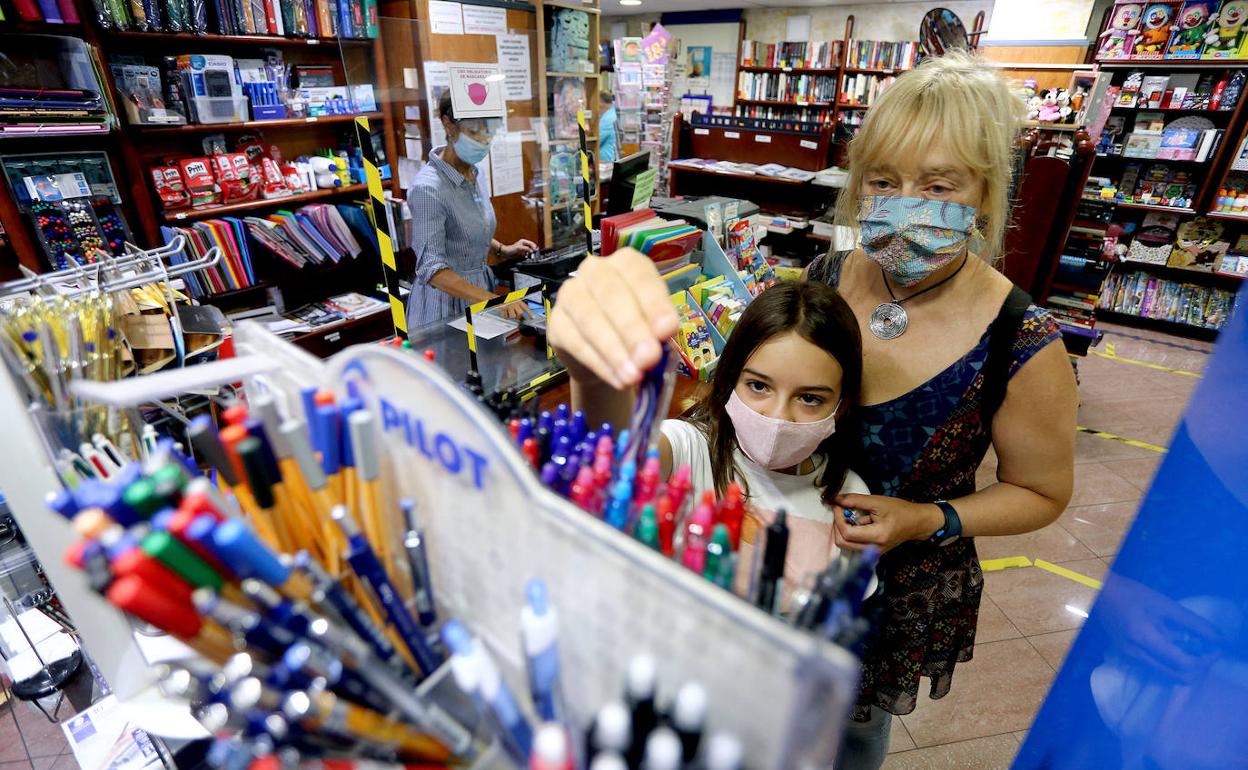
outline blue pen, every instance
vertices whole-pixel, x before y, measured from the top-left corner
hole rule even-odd
[[[569,419],[571,412],[570,405],[565,402],[557,405],[555,416],[557,420],[564,420],[565,422]]]
[[[520,420],[519,428],[517,433],[516,442],[517,446],[522,445],[526,439],[533,436],[534,428],[533,422],[531,418],[525,417]]]
[[[605,508],[603,519],[609,524],[617,529],[623,529],[628,520],[632,501],[632,484],[630,480],[623,478],[617,480],[612,488],[611,496]]]
[[[522,713],[515,698],[503,680],[497,666],[480,640],[473,638],[458,621],[448,621],[441,631],[442,637],[453,656],[453,672],[462,689],[466,683],[472,690],[468,693],[476,698],[480,706],[488,710],[500,727],[500,736],[505,747],[517,762],[527,763],[532,749],[532,728]]]
[[[407,553],[415,590],[414,601],[420,623],[427,627],[433,625],[437,620],[434,592],[427,556],[424,533],[416,518],[415,501],[410,498],[404,498],[399,501],[408,529],[404,539],[404,546]]]
[[[292,566],[306,576],[314,585],[313,600],[319,604],[321,597],[373,651],[391,670],[409,684],[416,683],[407,664],[382,631],[371,619],[350,594],[304,551],[291,557]]]
[[[843,511],[843,516],[848,523],[856,526],[861,524],[859,517],[857,512],[851,509],[845,508]]]
[[[618,438],[615,445],[615,459],[617,463],[621,462],[626,452],[630,439],[630,433],[627,428],[620,431]]]
[[[587,430],[586,418],[583,411],[577,410],[573,415],[569,428],[570,434],[573,438],[574,442],[578,442],[585,437]]]
[[[340,433],[340,413],[336,406],[328,404],[316,406],[314,423],[316,427],[313,432],[313,447],[321,453],[321,468],[327,477],[335,478],[341,467],[341,453],[342,439]]]
[[[423,675],[428,677],[437,667],[439,662],[417,623],[408,612],[401,598],[394,589],[378,559],[344,505],[338,505],[332,510],[331,517],[348,538],[349,548],[347,559],[362,582],[369,587],[412,656]]]
[[[521,628],[532,701],[540,719],[545,722],[553,722],[558,719],[556,706],[559,675],[558,643],[558,618],[554,607],[550,605],[545,581],[534,578],[526,586],[527,604],[521,610]]]

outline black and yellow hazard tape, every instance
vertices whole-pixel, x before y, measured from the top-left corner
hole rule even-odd
[[[1132,439],[1082,426],[1076,426],[1076,431],[1086,433],[1101,438],[1114,441],[1138,448],[1150,450],[1158,453],[1165,454],[1167,449],[1157,445]]]
[[[382,262],[386,288],[396,335],[403,339],[409,338],[404,305],[400,291],[400,282],[387,213],[382,182],[372,142],[369,120],[365,117],[357,117],[355,121],[357,140],[361,149],[370,203],[370,213],[374,226],[378,248]]]
[[[1094,355],[1104,359],[1117,361],[1142,367],[1183,376],[1189,376],[1198,378],[1202,376],[1200,373],[1166,366],[1117,355],[1113,343],[1107,343],[1105,352],[1089,351]]]
[[[544,293],[546,289],[545,283],[517,290],[472,304],[465,309],[466,329],[470,358],[470,369],[479,372],[477,357],[477,343],[473,327],[473,315],[494,307],[515,302],[535,293]],[[551,347],[547,344],[547,358],[552,357]],[[545,304],[549,308],[548,299]]]
[[[583,217],[584,221],[586,244],[586,256],[592,255],[592,214],[590,190],[590,168],[587,137],[587,127],[585,110],[578,110],[577,115],[582,183]]]

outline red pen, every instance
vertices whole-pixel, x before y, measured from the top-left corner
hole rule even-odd
[[[740,538],[745,512],[743,495],[740,485],[734,481],[729,484],[724,498],[721,502],[719,521],[726,525],[729,533],[732,548],[735,552],[739,547]]]
[[[691,488],[691,468],[687,465],[682,465],[675,470],[668,482],[669,493],[672,499],[673,508],[678,512],[684,507],[687,496]]]
[[[521,450],[523,456],[526,460],[535,470],[538,469],[540,462],[540,447],[536,438],[531,437],[524,440]]]
[[[686,567],[700,575],[705,572],[706,550],[708,536],[713,525],[714,513],[713,508],[702,502],[695,510],[686,528],[684,547],[682,557],[682,562]]]
[[[571,501],[576,505],[589,512],[598,515],[599,511],[595,509],[594,504],[597,491],[594,478],[594,470],[590,467],[581,467],[570,487],[569,496]]]
[[[658,521],[660,545],[661,552],[670,558],[674,556],[674,538],[676,527],[676,512],[670,494],[665,493],[658,498],[658,503],[656,507],[656,517]]]
[[[508,423],[508,430],[514,443],[518,438],[520,426],[520,422],[519,418],[512,418]]]
[[[659,456],[657,452],[647,457],[641,471],[638,476],[634,496],[634,503],[639,507],[652,502],[657,494],[661,469]]]
[[[436,357],[434,350],[430,349],[426,349],[423,353],[425,359],[430,362],[434,362]]]
[[[241,403],[236,403],[223,411],[222,417],[227,425],[236,425],[240,424],[247,419],[248,415],[247,407]]]

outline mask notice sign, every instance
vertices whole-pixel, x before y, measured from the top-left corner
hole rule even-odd
[[[505,77],[498,64],[448,63],[453,112],[457,120],[468,118],[501,118],[505,116]]]

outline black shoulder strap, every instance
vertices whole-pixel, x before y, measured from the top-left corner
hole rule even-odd
[[[1014,285],[1008,294],[991,326],[988,356],[985,363],[981,393],[981,413],[983,424],[990,429],[992,419],[1005,398],[1012,360],[1012,350],[1018,337],[1018,333],[1027,310],[1033,299],[1023,290]]]
[[[846,250],[841,251],[829,250],[827,253],[817,258],[811,263],[807,274],[809,279],[824,283],[834,288],[838,288],[841,270],[845,259],[852,251]]]

